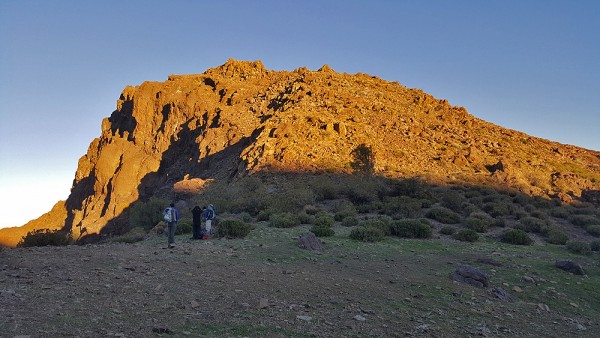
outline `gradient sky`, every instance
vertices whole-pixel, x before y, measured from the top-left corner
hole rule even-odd
[[[454,105],[463,106],[476,117],[539,137],[600,151],[600,1],[511,0],[327,1],[130,1],[0,0],[0,215],[0,227],[20,225],[50,210],[54,203],[67,197],[80,157],[84,155],[91,140],[100,135],[101,120],[115,110],[118,97],[126,85],[138,85],[145,81],[165,81],[170,74],[200,73],[224,63],[230,58],[245,60],[262,60],[267,69],[290,70],[303,66],[315,70],[328,63],[337,72],[366,73],[413,88],[419,88]]]

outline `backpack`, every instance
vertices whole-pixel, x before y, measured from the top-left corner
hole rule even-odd
[[[167,208],[163,211],[163,215],[164,221],[168,222],[169,223],[173,221],[172,210],[170,207],[168,208]]]
[[[206,211],[206,219],[210,220],[214,219],[215,215],[214,211],[212,209],[208,208]]]
[[[216,212],[215,207],[211,204],[209,204],[207,209],[208,211],[208,215],[207,219],[211,220],[215,218],[216,214]]]

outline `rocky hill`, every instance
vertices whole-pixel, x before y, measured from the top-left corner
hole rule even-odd
[[[550,197],[555,195],[567,203],[581,198],[597,202],[600,188],[600,152],[557,143],[498,126],[474,117],[462,107],[457,107],[417,89],[413,89],[366,74],[337,73],[326,65],[316,71],[300,68],[293,71],[275,71],[266,69],[260,61],[250,62],[229,60],[225,64],[196,75],[171,75],[166,82],[145,82],[136,87],[126,86],[117,103],[117,109],[102,121],[102,134],[92,141],[86,154],[80,159],[70,195],[66,202],[59,202],[51,212],[21,227],[0,230],[0,244],[12,245],[29,230],[42,228],[71,229],[76,239],[80,232],[97,233],[119,217],[134,201],[161,193],[168,193],[177,185],[193,185],[208,179],[225,180],[264,171],[307,172],[351,172],[352,150],[363,144],[372,149],[375,160],[375,174],[390,177],[417,177],[431,182],[485,185],[514,189],[530,195]]]

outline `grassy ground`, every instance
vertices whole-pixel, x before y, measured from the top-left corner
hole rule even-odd
[[[526,336],[544,337],[600,336],[600,259],[598,255],[580,256],[567,252],[564,247],[545,244],[518,246],[487,240],[471,243],[458,242],[447,238],[418,240],[389,237],[378,243],[363,243],[349,239],[350,228],[335,226],[336,236],[324,238],[325,250],[309,251],[297,248],[297,237],[308,230],[307,226],[284,229],[267,227],[263,221],[245,239],[192,241],[185,235],[178,236],[175,250],[165,249],[166,237],[154,236],[133,244],[115,243],[81,246],[6,249],[0,252],[0,337],[11,337],[21,335],[39,336],[216,337],[366,337],[432,336],[455,337],[478,336],[501,337]],[[452,282],[450,275],[461,264],[473,265],[490,276],[491,286],[500,287],[510,293],[511,302],[501,301],[488,291]],[[584,266],[587,276],[575,276],[553,267],[558,259],[572,259]],[[479,262],[480,258],[493,259],[499,266]]]

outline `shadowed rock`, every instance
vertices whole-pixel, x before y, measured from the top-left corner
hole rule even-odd
[[[568,260],[562,260],[560,261],[556,261],[555,264],[556,267],[565,271],[572,273],[576,275],[585,275],[585,273],[582,267],[578,264],[572,261]]]
[[[313,250],[319,250],[323,249],[323,245],[322,241],[318,238],[317,238],[315,234],[311,232],[307,232],[300,236],[298,240],[299,246],[300,247],[304,249]]]
[[[452,279],[458,282],[480,288],[487,287],[489,284],[489,277],[478,269],[467,265],[461,265],[452,275]]]

